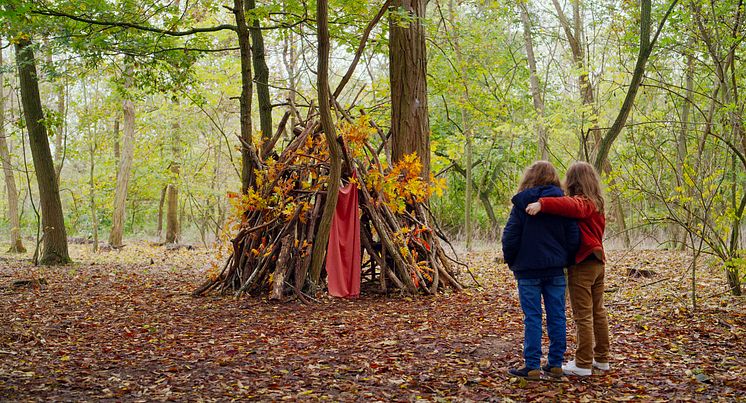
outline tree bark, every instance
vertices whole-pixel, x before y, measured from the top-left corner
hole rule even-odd
[[[179,120],[176,118],[172,124],[171,137],[171,159],[169,167],[171,173],[170,178],[171,183],[167,187],[167,196],[168,200],[167,207],[167,215],[166,243],[177,243],[180,237],[180,221],[178,197],[178,187],[180,176],[181,151],[180,136],[180,127]],[[175,106],[178,106],[178,101],[174,101]]]
[[[161,236],[163,228],[163,208],[165,203],[168,186],[168,184],[162,188],[160,197],[159,202],[158,219],[157,226],[157,236],[159,240]]]
[[[112,226],[109,238],[109,244],[113,247],[121,247],[123,244],[123,232],[125,221],[125,209],[127,198],[128,187],[133,161],[135,134],[135,111],[133,102],[129,99],[126,93],[122,106],[123,112],[123,129],[121,155],[117,173],[117,178],[114,201],[114,211],[112,221]],[[125,72],[124,85],[125,91],[132,86],[132,67],[128,66]]]
[[[265,53],[265,48],[263,35],[258,18],[252,17],[249,26],[251,37],[251,42],[252,60],[255,74],[254,79],[256,85],[260,122],[260,127],[262,134],[262,140],[267,141],[271,137],[273,132],[272,119],[272,106],[269,89],[269,70],[266,62]],[[253,11],[256,7],[256,0],[246,0],[246,11]]]
[[[233,10],[236,22],[240,56],[241,78],[240,111],[240,136],[242,145],[241,149],[242,157],[242,168],[241,173],[242,193],[248,192],[249,188],[254,187],[254,165],[251,155],[251,147],[253,147],[252,132],[251,107],[252,97],[252,78],[250,34],[246,21],[244,5],[242,0],[234,0],[234,5]]]
[[[179,237],[178,207],[178,189],[174,184],[169,184],[167,188],[167,222],[165,243],[178,243]]]
[[[337,142],[334,122],[332,121],[330,92],[328,79],[330,40],[328,26],[328,0],[317,0],[318,48],[317,88],[319,101],[319,111],[321,123],[329,149],[330,161],[330,170],[327,185],[327,195],[324,209],[314,241],[311,264],[309,271],[309,279],[315,286],[319,285],[320,275],[326,253],[333,215],[336,208],[341,174],[341,162],[342,156],[341,147]]]
[[[530,74],[530,88],[533,100],[533,104],[537,115],[537,120],[536,124],[538,144],[537,149],[537,155],[539,160],[548,160],[549,156],[548,149],[548,136],[547,129],[544,123],[544,112],[545,108],[540,89],[537,73],[536,59],[535,58],[531,33],[531,26],[527,7],[525,2],[519,2],[518,7],[520,11],[524,34],[524,40]]]
[[[115,161],[115,165],[119,167],[120,159],[120,137],[119,139],[120,131],[120,120],[118,116],[114,119],[114,128],[113,126],[114,134],[114,143],[113,148]]]
[[[47,265],[65,264],[71,262],[68,252],[66,232],[58,185],[48,139],[39,91],[38,80],[31,40],[27,39],[20,39],[15,45],[16,57],[25,122],[28,129],[30,146],[39,190],[43,231],[43,247],[39,263]]]
[[[426,0],[394,0],[392,8],[408,13],[409,17],[406,21],[402,21],[392,14],[389,20],[389,61],[392,110],[391,119],[391,142],[393,163],[402,160],[405,155],[415,153],[419,156],[423,168],[420,176],[429,181],[430,171],[430,147],[427,90],[427,69],[425,31],[422,21],[425,17],[426,7]]]
[[[18,203],[18,192],[16,186],[14,174],[11,163],[9,146],[6,139],[5,124],[5,105],[4,82],[3,72],[0,68],[0,160],[2,164],[8,200],[8,215],[10,226],[10,246],[8,252],[13,253],[22,253],[27,251],[22,243],[20,228],[20,219]],[[0,51],[0,66],[4,65],[2,51]],[[2,47],[2,43],[0,43],[0,50]]]

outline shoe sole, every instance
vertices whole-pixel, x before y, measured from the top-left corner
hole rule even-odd
[[[537,376],[523,376],[511,373],[510,370],[506,371],[506,372],[510,377],[514,377],[521,378],[529,380],[542,380],[541,375]]]

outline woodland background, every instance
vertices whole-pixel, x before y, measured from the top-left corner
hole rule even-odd
[[[429,1],[422,24],[426,31],[427,91],[433,175],[448,181],[444,194],[431,200],[432,209],[446,231],[471,245],[473,239],[498,239],[521,170],[538,157],[546,157],[562,169],[575,159],[592,159],[622,110],[628,113],[623,137],[613,138],[604,173],[610,207],[608,245],[681,248],[685,243],[716,256],[724,263],[740,272],[745,198],[742,72],[739,55],[743,47],[743,6],[738,2],[654,2],[645,21],[637,2],[524,2],[520,3]],[[211,245],[220,239],[229,209],[226,194],[240,190],[239,102],[241,75],[235,32],[223,27],[235,21],[227,6],[219,2],[13,2],[5,8],[3,21],[8,33],[3,40],[2,150],[6,185],[1,203],[4,230],[34,237],[38,226],[33,203],[39,199],[29,150],[24,148],[25,130],[12,42],[28,37],[36,58],[44,117],[57,176],[66,229],[70,236],[87,239],[98,237],[118,247],[124,238]],[[302,113],[315,101],[317,59],[313,4],[300,2],[271,2],[245,6],[261,45],[265,69],[253,69],[258,100],[251,104],[256,135],[277,130],[258,116],[269,108],[276,123],[291,104]],[[363,109],[386,132],[390,124],[388,28],[407,14],[395,5],[372,30],[350,83],[334,98],[349,110]],[[330,4],[331,61],[329,67],[332,88],[339,82],[380,4],[338,1]],[[641,33],[654,41],[640,77],[636,75],[642,56]],[[633,104],[624,103],[630,81],[641,81]],[[138,25],[184,33],[177,36],[129,28]],[[166,192],[169,184],[175,192],[173,204]],[[173,220],[168,234],[166,216]]]

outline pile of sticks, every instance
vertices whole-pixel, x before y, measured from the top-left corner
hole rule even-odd
[[[292,129],[293,138],[279,154],[262,146],[262,153],[253,154],[258,159],[257,184],[246,195],[234,195],[234,204],[239,210],[235,236],[231,239],[232,251],[219,272],[214,272],[192,295],[199,296],[210,292],[258,295],[268,295],[272,299],[282,299],[294,295],[305,301],[308,290],[315,291],[323,286],[323,271],[318,285],[313,283],[308,275],[315,236],[326,199],[326,185],[329,168],[329,151],[318,121],[311,116]],[[358,184],[361,213],[361,240],[363,263],[363,281],[382,292],[400,291],[406,293],[434,293],[447,287],[456,290],[463,289],[456,278],[458,262],[446,253],[440,241],[448,242],[444,234],[437,228],[425,202],[409,200],[405,209],[393,210],[385,192],[370,185],[369,174],[373,172],[383,177],[391,172],[391,168],[381,164],[378,157],[382,146],[376,151],[366,138],[362,140],[353,159],[342,134],[338,139],[343,149],[343,181],[355,180]]]

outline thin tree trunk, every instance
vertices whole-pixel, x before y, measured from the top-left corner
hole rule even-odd
[[[157,237],[159,240],[162,234],[163,226],[163,208],[165,203],[168,184],[162,188],[160,197],[159,202],[158,219],[157,226]]]
[[[548,160],[549,156],[548,151],[548,135],[546,127],[544,123],[544,112],[545,108],[538,79],[536,61],[534,53],[533,44],[531,33],[531,26],[526,4],[525,2],[519,2],[518,9],[519,7],[524,33],[524,40],[530,74],[530,88],[533,100],[534,107],[537,114],[537,120],[536,124],[538,144],[537,149],[538,158],[542,160]]]
[[[252,76],[250,34],[246,21],[244,5],[242,0],[234,0],[234,5],[233,10],[236,22],[240,56],[241,76],[240,113],[240,136],[242,145],[241,149],[242,157],[242,169],[241,173],[242,193],[248,192],[249,188],[254,187],[254,164],[251,157],[251,147],[253,147],[252,132],[251,107],[252,99]]]
[[[10,246],[8,252],[13,253],[22,253],[27,251],[22,243],[20,228],[20,220],[18,202],[18,192],[16,186],[14,174],[11,163],[9,147],[6,139],[5,124],[5,105],[4,80],[2,68],[3,64],[3,58],[2,51],[0,51],[0,160],[2,164],[8,200],[8,216],[10,224]],[[2,49],[2,44],[0,41],[0,49]]]
[[[399,19],[389,18],[389,48],[391,100],[392,104],[391,125],[391,136],[392,158],[394,162],[401,161],[406,154],[416,153],[420,159],[423,167],[421,175],[425,180],[429,180],[430,172],[430,147],[427,90],[427,68],[425,34],[425,29],[422,23],[425,17],[426,7],[426,0],[394,0],[392,8],[406,13],[412,18],[403,26]]]
[[[321,124],[328,144],[330,157],[330,170],[327,185],[327,195],[324,209],[314,241],[311,264],[309,271],[309,279],[315,287],[319,285],[320,275],[326,253],[333,215],[336,208],[341,175],[341,164],[342,154],[340,146],[337,142],[335,128],[330,109],[331,105],[330,92],[328,79],[330,40],[328,28],[328,0],[317,0],[318,50],[317,88],[319,101],[319,109]]]
[[[43,236],[43,248],[39,262],[44,265],[66,264],[71,261],[69,256],[64,218],[52,156],[50,150],[39,91],[38,80],[31,40],[22,38],[15,45],[17,66],[19,73],[21,95],[26,125],[29,135],[29,140],[39,191],[42,216]]]
[[[640,5],[640,39],[639,52],[632,78],[622,106],[617,116],[610,129],[602,139],[599,145],[598,152],[595,156],[594,165],[600,173],[603,165],[606,161],[612,145],[623,129],[633,105],[643,77],[648,59],[657,40],[659,34],[677,2],[677,0],[673,1],[659,24],[658,29],[654,37],[651,39],[650,25],[651,23],[651,0],[641,0]]]
[[[273,133],[272,118],[272,107],[269,89],[269,70],[266,62],[264,40],[260,25],[259,18],[252,18],[249,27],[251,35],[252,53],[252,60],[255,74],[254,79],[256,84],[258,105],[259,109],[260,125],[263,143],[269,140]],[[256,0],[246,0],[246,7],[247,11],[256,9]]]
[[[169,184],[167,188],[167,219],[166,236],[165,243],[178,243],[179,239],[178,205],[178,189],[174,184]]]
[[[57,105],[57,112],[60,118],[60,122],[57,128],[57,132],[55,136],[55,154],[54,156],[56,176],[59,184],[59,182],[64,160],[64,146],[65,128],[66,124],[65,120],[66,110],[66,105],[65,98],[66,96],[64,83],[56,83]]]
[[[91,217],[92,221],[93,243],[93,252],[97,252],[99,239],[98,230],[98,223],[95,199],[95,183],[94,178],[95,158],[96,146],[93,139],[91,139],[91,143],[89,147],[90,155],[90,173],[89,178],[90,200]]]
[[[297,50],[294,42],[292,30],[288,30],[283,35],[283,61],[287,75],[287,100],[294,109],[296,106],[297,80],[296,73],[296,68],[297,58],[296,54]],[[296,126],[297,122],[295,113],[291,113],[291,118],[290,131]]]
[[[89,122],[86,126],[86,131],[89,150],[89,203],[91,218],[93,241],[92,248],[93,252],[98,252],[98,224],[95,199],[95,182],[94,178],[95,162],[95,156],[97,145],[96,143],[95,132],[91,130],[91,126]],[[82,82],[82,91],[85,110],[86,114],[90,114],[89,105],[89,101],[87,91],[87,84],[84,79]]]
[[[118,167],[114,203],[114,210],[112,222],[112,226],[109,238],[109,244],[113,247],[122,247],[123,233],[125,221],[125,209],[127,198],[128,187],[132,166],[134,150],[135,134],[135,111],[133,102],[126,97],[122,104],[123,114],[123,130],[121,156],[120,162]],[[128,66],[125,73],[126,74],[124,86],[126,90],[132,86],[132,67]]]
[[[466,106],[468,103],[468,82],[466,78],[467,71],[463,61],[456,24],[456,17],[453,0],[449,0],[448,6],[451,29],[451,36],[455,53],[457,66],[459,66],[459,73],[462,81],[463,91],[461,94],[460,111],[465,140],[465,189],[464,212],[465,227],[466,247],[467,251],[472,251],[472,246],[473,229],[472,226],[472,212],[473,188],[472,184],[473,162],[473,142],[471,130],[471,124],[467,115]]]
[[[594,98],[594,89],[588,75],[588,70],[586,66],[582,27],[583,26],[580,0],[572,0],[573,14],[573,18],[572,27],[557,0],[552,0],[554,7],[558,14],[558,18],[568,40],[570,46],[575,67],[579,73],[578,80],[582,104],[589,110],[591,114],[590,118],[591,126],[589,130],[590,137],[584,135],[581,139],[581,152],[579,158],[584,160],[588,160],[591,154],[593,156],[601,140],[601,134],[598,122],[598,113]],[[592,151],[588,152],[589,146]]]

